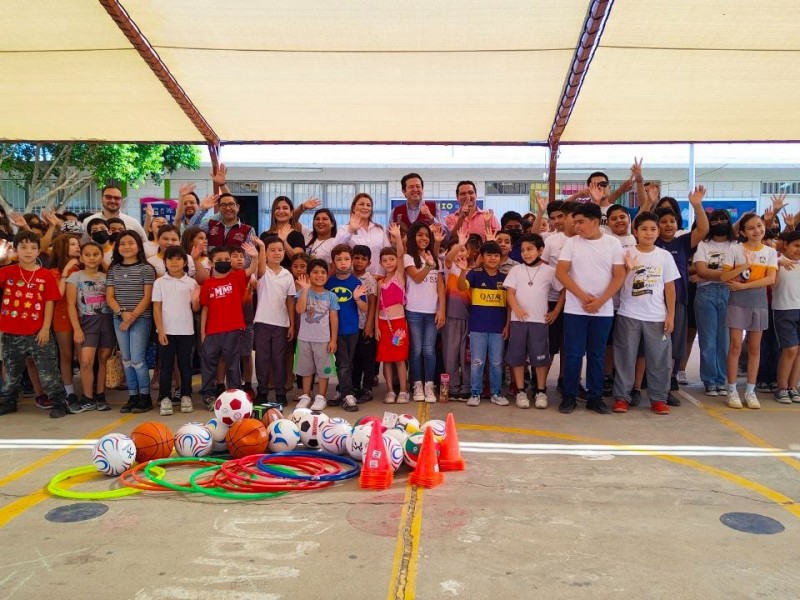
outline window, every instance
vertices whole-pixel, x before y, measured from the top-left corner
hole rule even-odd
[[[791,181],[787,182],[761,182],[761,195],[775,195],[784,193],[788,195],[796,195],[800,194],[800,181]]]

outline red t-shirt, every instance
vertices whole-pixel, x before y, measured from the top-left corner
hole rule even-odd
[[[59,300],[61,296],[55,278],[47,269],[39,268],[33,271],[24,270],[16,264],[0,268],[0,284],[3,288],[2,308],[0,310],[0,331],[11,334],[20,335],[36,335],[43,326],[45,302]]]
[[[208,307],[208,314],[206,324],[206,335],[245,329],[243,303],[247,289],[247,277],[244,270],[233,270],[223,278],[210,277],[202,284],[200,296],[200,305]]]

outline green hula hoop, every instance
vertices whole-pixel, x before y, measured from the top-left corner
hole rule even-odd
[[[131,495],[143,491],[135,488],[124,487],[117,489],[100,492],[78,492],[66,490],[60,486],[61,483],[75,477],[94,473],[101,476],[94,465],[85,465],[63,471],[52,478],[47,487],[47,491],[52,495],[69,499],[94,501],[114,499]],[[164,476],[166,472],[162,467],[154,467],[160,471],[160,477]]]
[[[278,497],[289,492],[270,492],[252,493],[224,491],[214,488],[205,488],[196,483],[196,479],[200,476],[210,471],[221,469],[220,465],[215,465],[198,470],[189,477],[189,481],[193,491],[211,496],[225,499],[246,500],[255,500]]]
[[[216,463],[216,465],[220,465],[225,462],[225,459],[209,457],[176,457],[151,460],[144,468],[144,473],[151,482],[161,485],[174,491],[191,493],[197,490],[191,486],[185,486],[172,483],[164,479],[165,474],[155,475],[151,472],[158,466],[168,464],[194,462]]]

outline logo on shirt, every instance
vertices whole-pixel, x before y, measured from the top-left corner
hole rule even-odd
[[[342,286],[332,287],[331,290],[336,296],[340,304],[343,304],[349,301],[353,298],[352,292],[349,288]]]
[[[233,285],[229,283],[223,285],[212,288],[212,292],[211,297],[213,299],[223,298],[233,293]]]

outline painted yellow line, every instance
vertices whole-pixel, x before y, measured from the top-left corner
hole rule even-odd
[[[74,445],[63,449],[55,451],[12,473],[0,479],[0,487],[7,485],[48,464],[67,454],[73,450],[82,446]],[[115,429],[119,426],[133,419],[136,415],[126,415],[101,428],[90,433],[82,439],[95,439]]]
[[[422,526],[423,492],[423,488],[414,486],[415,501],[410,530],[410,538],[411,544],[409,558],[407,565],[405,592],[404,596],[405,600],[415,600],[416,581],[419,561],[419,550]]]
[[[52,497],[44,488],[8,504],[0,510],[0,528],[1,528],[34,506]],[[96,480],[95,474],[87,474],[89,475],[78,476],[62,483],[62,487],[66,489],[71,486],[84,481]]]

